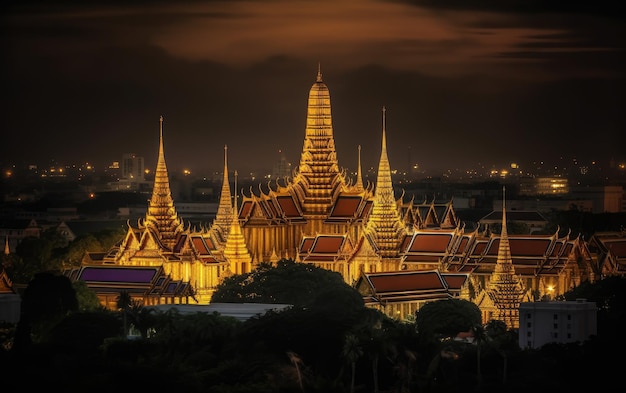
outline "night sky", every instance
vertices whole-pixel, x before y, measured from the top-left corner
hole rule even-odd
[[[609,1],[433,0],[411,1],[342,0],[322,1],[278,0],[274,1],[84,1],[48,2],[10,1],[3,5],[0,18],[1,50],[0,161],[1,165],[56,162],[68,164],[91,163],[101,168],[131,152],[145,157],[147,167],[154,168],[158,149],[159,116],[164,116],[165,155],[170,172],[188,168],[194,173],[221,171],[224,145],[228,145],[229,169],[241,172],[270,170],[282,152],[296,166],[304,139],[308,92],[315,81],[318,63],[330,92],[337,154],[341,168],[355,169],[359,144],[362,148],[362,167],[377,166],[381,145],[382,107],[386,107],[387,148],[392,168],[404,170],[413,162],[429,173],[486,166],[547,161],[626,160],[626,72],[624,11],[620,2]]]

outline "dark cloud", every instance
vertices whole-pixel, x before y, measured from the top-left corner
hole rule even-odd
[[[404,170],[412,160],[433,171],[545,159],[565,154],[592,159],[613,157],[625,159],[620,137],[624,130],[624,24],[603,13],[585,13],[568,4],[561,13],[552,5],[542,13],[538,3],[480,2],[438,2],[430,4],[424,2],[344,1],[326,2],[264,1],[158,3],[154,2],[70,4],[56,8],[46,5],[14,4],[1,19],[0,42],[5,56],[0,64],[3,92],[0,107],[0,123],[4,142],[0,147],[0,163],[56,159],[61,161],[109,163],[128,151],[144,155],[148,166],[156,161],[159,115],[165,116],[166,157],[171,168],[190,167],[204,172],[221,170],[224,144],[229,145],[229,166],[242,172],[270,169],[282,150],[293,164],[298,162],[305,130],[307,96],[319,64],[330,91],[339,165],[354,169],[360,144],[364,166],[375,167],[380,153],[382,106],[387,106],[388,148],[392,165]]]

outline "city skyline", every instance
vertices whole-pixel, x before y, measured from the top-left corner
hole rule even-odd
[[[582,160],[626,160],[621,134],[624,130],[624,29],[618,9],[603,1],[592,4],[562,3],[481,2],[478,9],[454,0],[438,2],[337,1],[333,2],[280,1],[186,2],[170,5],[148,1],[129,6],[121,1],[87,5],[69,1],[55,7],[32,2],[13,2],[1,18],[4,53],[2,79],[5,89],[0,117],[4,140],[0,148],[0,162],[59,161],[105,165],[131,151],[145,158],[146,168],[155,167],[160,116],[164,117],[164,147],[169,167],[221,168],[224,145],[228,145],[229,167],[244,172],[274,165],[281,150],[295,167],[298,163],[305,131],[307,96],[319,67],[330,92],[335,141],[340,166],[355,170],[359,144],[363,168],[376,167],[380,155],[382,107],[386,107],[387,146],[391,167],[404,168],[414,163],[429,172],[487,164],[546,160],[566,156]]]

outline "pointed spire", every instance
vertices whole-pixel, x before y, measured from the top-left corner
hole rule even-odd
[[[384,105],[382,108],[382,152],[383,150],[385,156],[387,156],[387,154],[386,149],[387,151],[386,142],[386,108]]]
[[[520,278],[515,273],[511,254],[507,228],[505,197],[505,187],[503,187],[502,225],[497,258],[496,265],[492,274],[487,291],[497,310],[493,318],[505,322],[509,328],[515,328],[519,327],[519,305],[523,297],[524,291]]]
[[[236,274],[241,274],[249,272],[252,258],[246,244],[241,228],[238,217],[238,206],[237,199],[238,195],[237,190],[237,170],[234,174],[235,181],[234,206],[231,226],[223,253],[224,256],[229,263],[231,273]]]
[[[7,255],[9,255],[10,254],[9,239],[8,235],[6,235],[5,240],[4,254]]]
[[[227,145],[224,145],[223,179],[221,193],[216,216],[214,221],[221,231],[224,238],[226,238],[230,229],[233,218],[232,196],[231,195],[228,173],[227,156]]]
[[[165,160],[164,148],[163,125],[163,116],[160,116],[159,141],[159,150],[157,163],[155,171],[155,176],[152,196],[149,202],[148,210],[144,222],[147,227],[152,229],[166,248],[172,249],[176,242],[178,234],[182,231],[183,227],[182,220],[177,216],[170,190],[169,177]]]
[[[510,250],[510,246],[508,236],[507,228],[506,209],[505,188],[503,185],[503,196],[502,219],[502,223],[500,239],[498,254],[497,263],[504,265],[510,264],[510,270],[513,271],[512,260]]]
[[[235,169],[234,176],[234,190],[235,194],[234,203],[234,207],[233,212],[236,214],[238,211],[238,207],[237,198],[238,200],[237,183],[238,173]],[[232,217],[235,218],[236,218],[236,216]]]
[[[390,166],[387,153],[386,132],[386,108],[382,107],[382,112],[383,117],[382,130],[381,156],[380,156],[374,200],[372,212],[368,221],[368,231],[375,239],[378,248],[382,257],[393,257],[397,256],[398,250],[398,244],[405,232],[405,229],[396,202],[394,194]]]
[[[335,199],[346,183],[337,161],[332,122],[330,94],[328,88],[322,80],[321,67],[318,64],[317,78],[310,90],[308,101],[305,137],[299,165],[293,181],[296,192],[300,197],[300,201],[304,215],[309,218],[322,218],[330,212]]]
[[[361,156],[361,145],[358,145],[358,156],[357,169],[357,173],[356,188],[359,192],[364,190],[364,188],[362,178]]]

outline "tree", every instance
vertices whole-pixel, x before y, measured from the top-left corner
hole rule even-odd
[[[27,286],[22,297],[20,320],[16,328],[16,339],[14,348],[19,349],[30,346],[31,343],[45,341],[48,332],[65,316],[78,309],[78,302],[76,298],[76,293],[69,278],[55,272],[37,273]]]
[[[419,309],[416,314],[415,324],[420,342],[423,346],[423,351],[430,354],[425,356],[432,358],[427,369],[427,378],[428,384],[433,383],[436,373],[444,371],[443,366],[453,361],[455,368],[458,357],[457,351],[453,349],[454,343],[451,339],[455,337],[461,332],[466,332],[482,323],[482,316],[479,308],[472,302],[461,299],[448,299],[428,302]],[[445,383],[455,383],[449,380]]]
[[[230,276],[218,285],[210,301],[215,302],[243,303],[245,302],[256,303],[289,304],[295,306],[308,306],[322,302],[326,308],[338,301],[345,303],[354,302],[356,307],[360,307],[364,304],[358,292],[344,282],[342,277],[339,273],[304,263],[298,263],[289,259],[281,259],[275,267],[269,263],[262,263],[254,270],[249,273]],[[342,291],[342,296],[334,298],[331,302],[316,299],[323,294],[338,293],[332,291]]]
[[[486,338],[485,328],[480,324],[479,324],[472,327],[473,337],[474,335],[474,340],[476,344],[477,378],[477,388],[480,389],[482,388],[482,383],[483,377],[482,379],[481,362],[481,348]]]
[[[490,348],[492,348],[501,356],[503,361],[502,374],[502,383],[506,385],[508,369],[508,358],[509,353],[519,348],[519,346],[516,333],[508,329],[505,322],[497,320],[491,320],[484,327],[485,338]]]
[[[356,365],[357,360],[359,360],[364,353],[358,337],[352,333],[348,333],[345,338],[342,353],[344,357],[351,367],[351,372],[350,393],[354,392]]]
[[[123,322],[124,336],[127,336],[128,334],[127,317],[128,311],[132,304],[132,299],[128,291],[122,290],[117,297],[117,301],[116,305],[118,309],[122,311]]]
[[[74,241],[72,241],[69,245],[66,253],[64,259],[66,264],[68,264],[71,266],[80,266],[83,257],[87,251],[96,252],[100,251],[104,251],[100,243],[93,234],[88,234],[77,237]]]
[[[462,299],[448,299],[428,302],[419,309],[416,314],[416,328],[422,339],[430,340],[454,337],[460,332],[468,331],[475,326],[482,324],[482,317],[480,309],[472,302]]]
[[[622,335],[622,328],[626,323],[626,278],[619,276],[610,276],[594,282],[584,282],[563,295],[566,300],[573,301],[581,298],[591,302],[595,302],[598,310],[597,317],[597,324],[598,336],[602,336],[608,339],[615,339],[619,340]]]
[[[72,283],[72,286],[75,292],[78,303],[78,309],[81,311],[96,311],[103,308],[97,296],[96,292],[89,288],[85,282],[81,280],[77,280]]]

